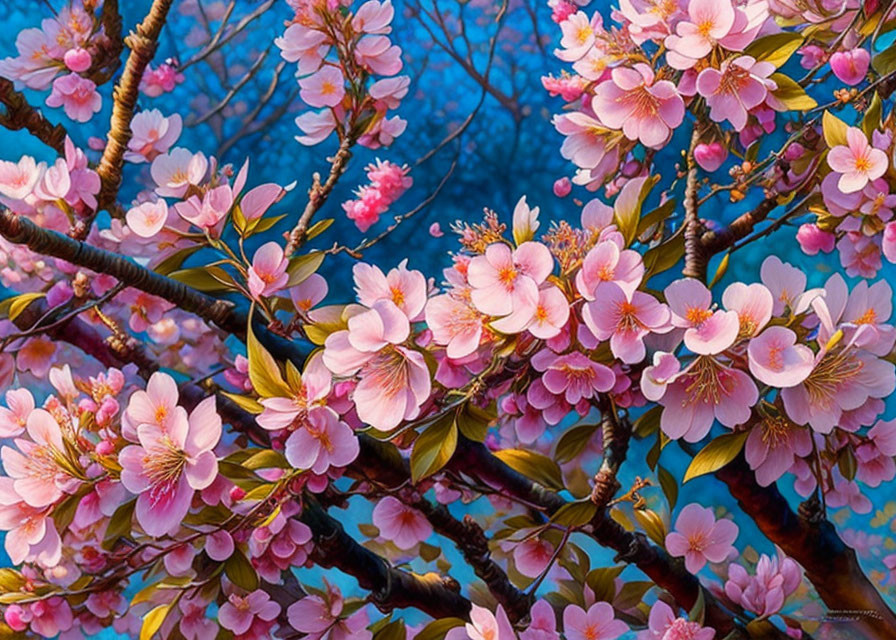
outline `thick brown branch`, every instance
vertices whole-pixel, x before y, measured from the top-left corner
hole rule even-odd
[[[10,130],[18,130],[25,129],[59,154],[63,155],[67,133],[65,128],[59,124],[54,125],[45,119],[41,111],[30,105],[22,93],[16,90],[12,82],[4,78],[0,78],[0,102],[5,106],[5,113],[0,114],[0,124]]]
[[[316,563],[323,567],[335,567],[356,578],[362,588],[371,592],[371,600],[383,613],[399,608],[414,607],[436,618],[452,617],[467,619],[471,608],[470,602],[459,593],[460,585],[452,579],[433,573],[420,575],[393,568],[382,558],[359,544],[345,532],[341,524],[331,517],[317,504],[309,500],[304,506],[301,519],[311,529],[314,536],[315,546],[312,557]]]
[[[319,174],[314,173],[308,197],[308,202],[296,225],[288,235],[285,254],[288,258],[293,253],[303,240],[313,217],[326,201],[339,179],[345,171],[351,155],[351,150],[354,140],[351,136],[347,135],[342,141],[337,152],[331,160],[331,169],[326,181],[321,184]]]
[[[703,256],[704,262],[714,255],[726,250],[751,233],[757,224],[765,220],[768,216],[778,205],[777,194],[772,194],[766,198],[753,209],[743,214],[734,220],[721,230],[705,232],[700,239],[699,254]]]
[[[816,518],[811,509],[801,508],[799,515],[794,513],[786,499],[774,485],[767,487],[760,487],[745,460],[741,457],[717,472],[717,477],[727,485],[741,507],[757,524],[762,533],[800,564],[821,598],[828,606],[832,617],[843,616],[842,626],[849,637],[862,637],[878,640],[896,640],[896,616],[860,567],[854,550],[843,543],[832,524],[822,517]]]
[[[590,499],[601,509],[607,506],[620,487],[617,477],[618,471],[625,459],[631,435],[631,425],[627,421],[623,423],[618,418],[614,408],[606,413],[601,425],[604,453],[600,469],[594,478],[594,485]]]
[[[698,180],[699,168],[694,158],[694,150],[699,141],[699,127],[695,124],[686,158],[687,170],[684,203],[684,213],[685,266],[682,272],[685,277],[693,277],[705,282],[708,258],[700,245],[701,225],[698,214],[698,203],[697,194],[699,186]]]
[[[122,171],[125,153],[132,136],[131,125],[139,92],[139,85],[145,70],[155,54],[160,34],[173,0],[154,0],[151,9],[141,24],[124,40],[131,50],[120,79],[114,90],[114,102],[106,146],[97,168],[101,181],[101,188],[98,198],[97,211],[106,209],[115,201],[122,181]],[[94,215],[82,220],[74,237],[85,238],[90,230]]]
[[[122,37],[122,20],[119,9],[119,0],[104,0],[100,20],[106,40],[106,46],[101,48],[98,55],[94,57],[91,67],[87,72],[87,76],[98,85],[108,82],[121,65],[121,54],[124,44]]]

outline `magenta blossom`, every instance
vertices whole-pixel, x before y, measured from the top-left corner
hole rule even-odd
[[[616,283],[610,282],[601,288],[602,294],[600,299],[587,303],[583,312],[583,319],[588,327],[599,340],[610,340],[611,353],[625,363],[632,364],[642,361],[647,355],[643,340],[650,333],[666,333],[672,329],[669,309],[647,293],[635,291],[628,295]]]
[[[686,328],[684,336],[685,346],[693,352],[702,355],[711,355],[720,353],[730,347],[738,336],[740,325],[738,314],[733,311],[712,310],[712,294],[700,281],[685,277],[672,283],[665,290],[666,299],[672,313],[671,320],[674,326]]]
[[[380,535],[394,543],[399,549],[407,550],[424,541],[432,534],[432,526],[422,513],[403,503],[393,496],[386,496],[379,501],[373,511],[372,517],[373,523],[380,531]]]
[[[612,605],[602,601],[595,603],[586,611],[579,606],[574,604],[567,605],[563,613],[563,625],[565,637],[569,640],[614,640],[630,630],[627,625],[620,620],[615,619]]]
[[[888,158],[884,151],[872,147],[862,130],[856,127],[848,127],[846,135],[847,144],[833,147],[828,154],[827,161],[832,170],[841,174],[837,185],[843,193],[851,193],[861,191],[869,182],[877,179],[884,175],[888,167]]]
[[[225,603],[219,608],[218,617],[221,626],[232,631],[238,637],[245,633],[249,630],[256,618],[266,622],[273,621],[280,613],[280,605],[273,601],[265,591],[258,589],[244,596],[232,592]]]
[[[725,593],[733,601],[745,609],[763,617],[767,617],[779,612],[783,606],[785,599],[796,590],[802,579],[801,568],[779,549],[775,558],[762,554],[756,566],[755,574],[751,576],[741,565],[731,564],[728,569],[728,579],[725,585]]]
[[[721,69],[708,68],[701,71],[696,84],[697,91],[705,98],[710,110],[710,118],[716,122],[729,121],[736,131],[741,131],[747,124],[748,112],[764,102],[769,90],[777,87],[768,77],[775,71],[775,66],[768,62],[758,62],[749,55],[723,61]],[[728,4],[725,0],[720,4]]]
[[[715,629],[704,627],[697,622],[681,617],[677,617],[671,607],[665,601],[657,600],[652,606],[648,620],[648,628],[638,633],[637,640],[713,640],[715,636]]]
[[[253,298],[257,299],[263,296],[271,296],[285,287],[289,279],[287,271],[288,262],[283,250],[277,242],[268,242],[260,247],[254,255],[252,265],[248,270],[248,285],[249,291]]]

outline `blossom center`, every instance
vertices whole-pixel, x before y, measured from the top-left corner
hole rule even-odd
[[[693,325],[699,325],[706,321],[713,315],[711,310],[698,307],[688,307],[685,317],[687,321]]]

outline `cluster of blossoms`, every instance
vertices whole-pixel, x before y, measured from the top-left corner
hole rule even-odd
[[[301,98],[308,106],[321,111],[309,110],[296,118],[296,124],[304,134],[295,138],[303,145],[315,145],[329,137],[335,129],[341,141],[349,139],[370,148],[390,145],[406,128],[406,121],[397,116],[388,117],[388,112],[397,108],[409,89],[410,77],[397,75],[402,68],[401,48],[389,40],[394,10],[390,0],[369,0],[350,12],[351,0],[302,0],[291,4],[296,15],[282,36],[275,41],[285,60],[296,63]]]
[[[342,205],[347,217],[353,220],[360,231],[365,232],[378,221],[380,216],[412,185],[413,179],[407,175],[409,170],[407,166],[402,167],[388,161],[381,161],[377,159],[376,164],[369,164],[366,169],[369,184],[360,187],[357,191],[357,199],[346,201]]]
[[[102,100],[91,74],[97,67],[96,60],[102,62],[104,51],[111,45],[97,13],[99,2],[75,0],[62,8],[52,17],[44,19],[39,27],[22,30],[16,37],[18,56],[0,61],[0,75],[15,82],[17,86],[42,91],[53,88],[45,103],[50,107],[63,107],[67,117],[78,122],[87,122],[102,108]]]
[[[165,62],[160,64],[155,68],[150,65],[148,65],[141,79],[139,89],[142,94],[152,98],[174,91],[177,85],[184,82],[184,75],[178,71],[178,63],[176,59],[170,59]]]

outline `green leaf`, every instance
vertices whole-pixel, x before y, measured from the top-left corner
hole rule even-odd
[[[318,270],[324,259],[325,253],[319,251],[315,251],[291,259],[287,268],[287,272],[289,277],[286,287],[292,287],[304,281]]]
[[[544,455],[531,451],[519,449],[504,449],[494,453],[495,456],[516,471],[526,476],[530,479],[550,489],[560,490],[564,488],[562,473],[556,462]]]
[[[117,541],[121,537],[128,537],[132,530],[132,523],[136,502],[136,498],[119,506],[113,514],[106,529],[104,540],[101,547],[107,551],[112,549]]]
[[[670,472],[661,465],[657,467],[658,478],[660,485],[669,505],[670,510],[674,510],[678,496],[678,484],[677,482]]]
[[[614,221],[625,239],[626,246],[630,245],[636,237],[643,203],[658,178],[640,177],[628,181],[622,189],[614,202]]]
[[[184,261],[190,256],[202,248],[202,245],[197,244],[179,250],[164,259],[154,267],[154,271],[161,275],[167,275],[180,268]]]
[[[170,603],[157,606],[146,614],[143,619],[143,622],[139,636],[139,640],[150,640],[159,630],[164,622],[174,603]]]
[[[651,509],[634,509],[634,514],[636,519],[649,538],[658,545],[664,546],[666,534],[665,525],[661,517],[656,512]]]
[[[435,620],[426,625],[422,630],[415,635],[415,640],[443,640],[447,632],[456,627],[462,626],[466,623],[461,618],[448,617]]]
[[[599,426],[598,424],[580,424],[572,427],[563,433],[557,442],[554,454],[554,459],[560,464],[564,464],[576,458],[587,446],[593,437]]]
[[[220,393],[245,411],[254,415],[260,414],[265,408],[256,400],[247,396],[221,391]]]
[[[702,586],[698,586],[698,592],[696,600],[693,606],[689,612],[689,620],[696,622],[702,625],[704,621],[705,611],[705,598]]]
[[[636,234],[639,238],[652,227],[669,218],[674,212],[678,201],[674,198],[670,198],[654,209],[640,218],[637,228]]]
[[[777,84],[777,88],[771,94],[788,109],[795,111],[806,111],[817,107],[817,101],[807,94],[805,90],[795,81],[788,76],[780,73],[773,73],[771,79]]]
[[[264,398],[277,397],[291,397],[292,393],[281,375],[279,367],[273,357],[258,340],[253,332],[251,317],[247,331],[248,374],[253,387],[258,394]]]
[[[743,448],[749,431],[724,434],[714,439],[694,456],[685,474],[683,482],[687,482],[696,477],[714,472],[726,465],[736,458]]]
[[[331,218],[320,220],[309,228],[305,236],[307,241],[316,237],[322,233],[334,223],[335,219]]]
[[[851,481],[856,477],[857,469],[857,461],[855,456],[851,447],[844,447],[839,453],[837,461],[839,470],[844,479]]]
[[[801,34],[794,32],[782,32],[762,37],[753,42],[744,50],[745,54],[753,57],[758,61],[769,62],[780,68],[803,43],[804,38]]]
[[[175,589],[183,586],[189,583],[193,579],[189,576],[179,577],[173,577],[169,576],[161,580],[151,584],[141,589],[134,595],[130,602],[130,606],[132,607],[143,602],[148,602],[157,591],[163,589]]]
[[[861,124],[861,128],[869,139],[872,137],[873,132],[881,127],[882,115],[882,103],[879,94],[875,92],[870,104],[866,110]]]
[[[407,636],[407,633],[404,620],[399,619],[391,622],[383,627],[375,633],[372,640],[405,640]]]
[[[568,503],[555,512],[549,520],[553,523],[571,528],[582,526],[591,521],[597,511],[597,506],[589,499]]]
[[[486,436],[488,427],[497,418],[484,409],[467,402],[457,416],[457,425],[460,433],[469,439],[478,442],[483,442]]]
[[[0,568],[0,588],[5,592],[11,592],[20,590],[27,582],[24,576],[17,570],[10,568]]]
[[[221,292],[234,290],[233,279],[224,269],[218,266],[204,266],[177,270],[167,275],[169,278],[185,284],[199,291],[206,292]]]
[[[650,581],[628,581],[622,587],[614,598],[613,603],[616,608],[620,610],[628,610],[634,608],[642,601],[644,596],[655,584]]]
[[[663,408],[656,405],[637,418],[633,426],[633,433],[637,439],[642,439],[656,432],[659,428]]]
[[[646,274],[644,280],[670,269],[676,265],[684,255],[685,251],[684,233],[678,233],[661,244],[648,250],[644,255],[644,261]]]
[[[46,294],[33,292],[31,293],[26,293],[6,298],[0,302],[0,315],[6,315],[11,322],[17,317],[35,300],[45,297]]]
[[[240,549],[235,549],[233,553],[227,560],[224,565],[224,571],[228,579],[236,585],[248,591],[253,591],[258,588],[258,576],[250,561],[246,557]]]
[[[618,567],[598,568],[590,571],[586,577],[586,583],[593,590],[595,600],[602,601],[612,602],[615,597],[616,592],[615,583],[616,578],[622,573],[624,566],[616,566]]]
[[[896,44],[892,44],[880,53],[874,56],[872,60],[872,66],[875,71],[882,76],[886,76],[896,70]]]
[[[829,111],[824,111],[822,119],[822,123],[824,136],[827,146],[830,148],[847,145],[847,140],[846,135],[848,128],[847,124]]]
[[[282,454],[277,451],[265,449],[254,454],[243,463],[245,467],[252,470],[263,469],[270,469],[274,468],[287,469],[291,468],[291,466]]]
[[[280,221],[286,217],[286,215],[282,215],[276,216],[258,218],[250,222],[248,226],[248,231],[247,235],[250,235],[263,232],[268,230],[274,226]]]
[[[730,257],[730,252],[727,252],[721,259],[713,277],[708,286],[711,290],[724,276],[728,268]]]
[[[454,413],[450,412],[427,427],[415,440],[410,458],[412,480],[415,484],[421,479],[429,476],[441,469],[453,455],[456,448],[458,434]]]

